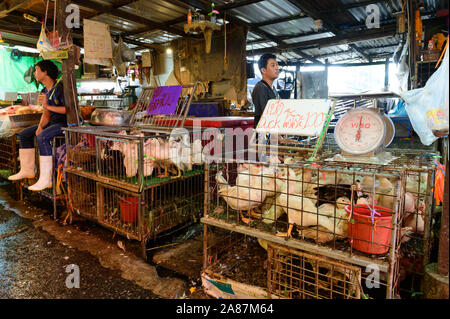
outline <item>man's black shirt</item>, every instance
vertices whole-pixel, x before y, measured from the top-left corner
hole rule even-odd
[[[269,85],[268,83],[261,79],[255,86],[252,92],[252,100],[255,107],[254,127],[256,127],[266,106],[267,102],[271,99],[275,99],[279,98],[278,92],[274,91]]]

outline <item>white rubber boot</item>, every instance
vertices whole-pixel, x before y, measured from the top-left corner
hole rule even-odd
[[[52,187],[52,183],[53,161],[53,157],[51,156],[40,156],[39,161],[40,159],[40,173],[39,180],[33,185],[28,187],[28,189],[34,191],[38,191],[42,190],[46,188],[50,188]]]
[[[20,171],[17,173],[8,177],[8,180],[12,180],[13,181],[22,179],[27,178],[34,178],[35,176],[35,148],[28,148],[26,149],[19,149],[19,151]]]

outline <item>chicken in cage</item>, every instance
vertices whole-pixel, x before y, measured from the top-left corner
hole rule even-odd
[[[108,150],[118,151],[122,160],[118,162],[101,164],[100,167],[113,167],[124,168],[126,177],[131,178],[137,175],[141,164],[143,177],[152,176],[154,171],[159,172],[155,175],[162,178],[171,177],[178,178],[184,173],[193,169],[193,165],[201,165],[203,162],[202,145],[200,139],[196,139],[191,144],[191,135],[188,133],[177,133],[176,128],[170,135],[166,134],[147,136],[142,132],[134,134],[129,134],[125,131],[120,131],[117,138],[109,138],[102,139],[100,158],[103,159],[107,158]],[[112,156],[116,160],[120,157]],[[164,174],[160,173],[163,168]],[[122,138],[118,136],[123,136],[128,138]],[[121,176],[121,174],[116,175]]]

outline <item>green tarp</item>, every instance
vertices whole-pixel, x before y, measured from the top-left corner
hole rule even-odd
[[[40,91],[43,87],[41,84],[37,90],[34,81],[30,85],[24,81],[24,75],[28,68],[43,59],[39,57],[34,58],[27,56],[22,56],[20,61],[14,61],[11,57],[11,49],[5,48],[0,46],[0,91],[9,92],[33,92]],[[57,61],[53,61],[58,67],[61,71],[61,62]],[[76,71],[76,78],[80,78],[80,69]]]
[[[0,47],[0,90],[6,91],[17,92],[34,92],[38,90],[34,82],[29,84],[24,81],[24,75],[28,68],[38,62],[42,58],[36,58],[25,56],[21,57],[20,61],[15,61],[11,59],[11,50]],[[43,87],[40,85],[40,89]]]

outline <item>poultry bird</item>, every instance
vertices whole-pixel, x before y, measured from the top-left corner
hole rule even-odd
[[[181,176],[181,172],[189,171],[192,170],[192,163],[191,150],[189,146],[190,145],[189,138],[189,134],[183,134],[177,137],[171,136],[168,143],[169,147],[169,160],[176,166],[177,170],[177,175],[174,177],[177,178]]]
[[[266,196],[274,196],[276,192],[276,185],[274,180],[277,175],[276,169],[273,167],[263,165],[255,164],[242,164],[238,169],[238,175],[236,178],[235,185],[237,186],[249,188],[258,188],[254,185],[260,185],[261,183],[261,188],[266,192]],[[273,183],[268,183],[269,179],[273,179]]]
[[[314,194],[317,198],[316,206],[321,206],[322,204],[329,203],[336,204],[339,198],[346,198],[349,204],[352,197],[352,185],[348,184],[327,184],[329,185],[324,185],[314,188],[315,192]],[[353,190],[354,194],[353,198],[354,204],[357,204],[359,198],[368,198],[368,195],[354,191]]]
[[[124,157],[124,164],[127,177],[132,177],[136,175],[138,170],[138,158],[139,160],[138,151],[138,143],[134,140],[125,140],[120,142],[113,142],[111,149],[120,151]],[[152,175],[154,167],[154,162],[149,158],[144,156],[144,176],[148,176]],[[120,135],[127,135],[126,131],[123,130],[118,133]],[[145,136],[141,133],[136,136]]]
[[[144,146],[144,153],[146,157],[151,159],[158,164],[158,171],[159,167],[163,167],[165,171],[163,177],[168,177],[168,169],[171,164],[169,157],[169,143],[160,138],[152,137],[145,141]],[[157,175],[161,176],[160,174]]]
[[[280,194],[277,199],[277,204],[281,206],[288,216],[289,224],[287,235],[287,237],[291,237],[291,234],[294,224],[303,227],[319,225],[324,227],[330,231],[342,236],[344,235],[344,230],[341,228],[335,227],[335,222],[331,219],[323,215],[311,199],[294,193],[296,180],[294,174],[294,178],[288,182],[284,182],[278,179],[277,180],[277,184],[279,184]],[[292,184],[288,187],[288,183]],[[287,190],[289,187],[289,193]]]
[[[216,179],[218,186],[218,195],[223,198],[228,205],[234,210],[239,211],[241,218],[244,223],[250,223],[251,219],[243,217],[242,211],[250,211],[262,204],[266,197],[268,192],[263,189],[269,189],[267,190],[275,189],[275,178],[255,178],[250,187],[242,187],[238,185],[230,186],[223,176],[222,170],[216,174]],[[249,168],[250,174],[253,175],[257,175],[260,171],[260,167],[254,165]]]
[[[404,200],[403,211],[403,227],[409,227],[411,232],[418,233],[423,233],[424,227],[424,219],[423,214],[426,208],[425,203],[421,200],[417,200],[417,196],[410,192],[406,192],[403,199]],[[381,179],[375,181],[375,203],[380,206],[394,210],[394,206],[397,198],[395,189],[391,181],[384,177],[379,178]],[[363,189],[372,192],[373,186],[373,177],[365,177],[362,183]],[[418,180],[417,176],[417,181],[413,179],[407,180],[406,187],[407,190],[411,190],[416,189],[417,193]],[[421,179],[426,180],[422,175]],[[369,200],[369,204],[372,205],[372,204]]]

